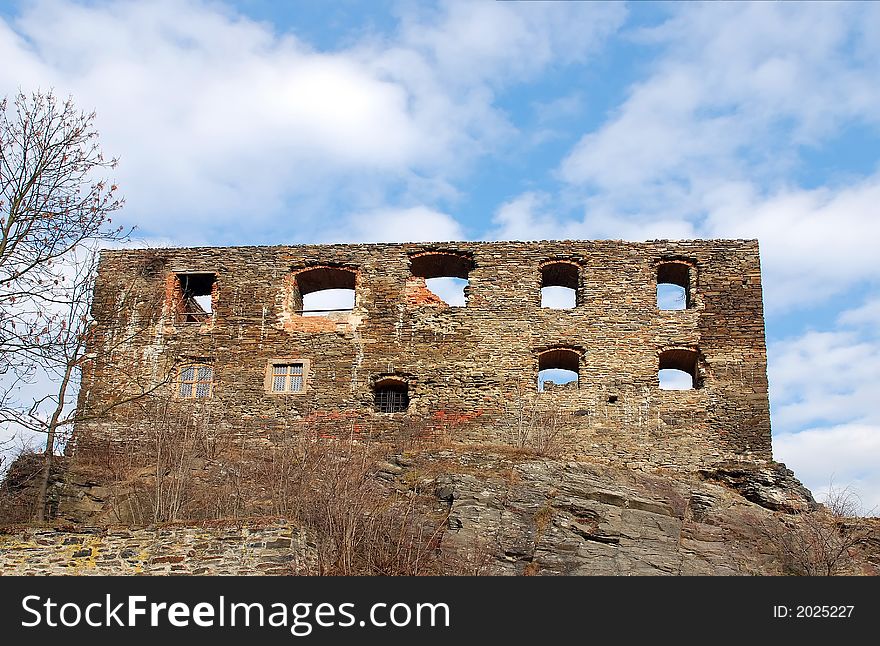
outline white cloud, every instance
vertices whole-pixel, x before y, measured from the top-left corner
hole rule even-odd
[[[508,80],[533,77],[550,63],[583,62],[624,20],[626,13],[624,4],[538,3],[501,3],[454,0],[443,4],[439,10],[423,8],[419,14],[404,17],[402,40],[413,49],[425,52],[428,60],[448,86],[486,83],[496,86]]]
[[[876,206],[880,200],[880,174],[838,189],[784,189],[767,196],[757,194],[753,186],[728,183],[708,192],[704,198],[708,215],[701,230],[710,237],[757,238],[761,243],[766,301],[770,309],[777,309],[820,302],[865,280],[876,280],[880,275],[877,269],[877,249],[880,244],[880,220],[876,216]]]
[[[874,46],[858,36],[863,21],[876,18],[877,8],[823,3],[804,6],[765,3],[711,4],[683,6],[661,26],[641,33],[641,38],[665,49],[647,80],[633,86],[627,100],[603,127],[584,136],[562,164],[561,173],[568,182],[592,184],[610,190],[651,188],[654,183],[671,181],[688,184],[696,178],[787,169],[793,145],[816,144],[846,122],[859,121],[877,124],[880,88],[874,81],[880,73],[880,61],[870,52]]]
[[[413,203],[455,195],[449,181],[460,177],[472,160],[493,150],[513,129],[495,104],[494,88],[538,74],[546,65],[582,59],[621,22],[625,11],[619,6],[572,7],[566,4],[537,7],[488,3],[446,2],[425,18],[412,5],[404,8],[400,30],[387,40],[369,36],[343,49],[322,52],[290,34],[277,34],[270,25],[251,21],[222,4],[193,0],[120,1],[82,4],[69,0],[42,0],[27,4],[10,24],[0,20],[0,94],[42,87],[73,95],[79,107],[96,108],[105,151],[122,157],[116,177],[128,200],[124,218],[141,223],[151,235],[171,235],[180,241],[277,241],[279,232],[301,239],[313,233],[311,224],[342,202],[354,210],[387,206],[386,191],[403,189]]]
[[[838,323],[842,325],[857,327],[861,326],[872,327],[876,333],[880,334],[880,297],[873,297],[862,305],[856,308],[842,312],[838,318]]]
[[[322,316],[330,314],[332,310],[349,310],[354,308],[355,302],[355,294],[354,290],[348,289],[326,289],[304,295],[303,300],[303,316]]]
[[[880,414],[875,404],[880,398],[880,341],[864,338],[850,331],[809,331],[804,334],[769,344],[769,372],[773,421],[777,429],[788,430],[819,421],[836,422],[856,420],[880,424]]]
[[[793,186],[790,179],[805,148],[820,149],[845,127],[861,124],[880,127],[880,58],[865,31],[880,15],[878,6],[816,3],[810,5],[709,3],[676,8],[673,16],[658,27],[640,32],[634,37],[662,49],[645,80],[633,85],[626,100],[598,129],[586,133],[560,164],[559,175],[583,203],[584,218],[571,221],[517,215],[499,219],[510,237],[554,236],[638,239],[703,237],[758,238],[761,244],[767,308],[777,310],[818,303],[863,281],[877,279],[875,251],[880,243],[880,226],[875,207],[880,197],[880,174],[812,190]]]
[[[880,319],[877,297],[868,297],[863,303],[839,314],[834,328],[830,330],[809,330],[772,343],[768,346],[771,399],[774,409],[774,423],[784,431],[790,431],[797,426],[822,420],[837,423],[852,420],[880,424],[880,413],[875,404],[880,396],[880,331],[874,323]]]
[[[863,512],[880,513],[880,472],[876,469],[880,458],[880,425],[854,424],[845,424],[833,426],[814,428],[795,433],[785,433],[774,436],[774,457],[788,465],[820,501],[832,483],[835,490],[847,488],[861,498]]]
[[[693,378],[689,373],[675,369],[658,370],[659,388],[663,390],[688,390],[693,388]]]
[[[551,214],[543,212],[548,200],[547,196],[530,192],[521,195],[499,207],[493,218],[493,223],[497,226],[490,234],[491,238],[503,240],[543,240],[565,238],[564,226]]]
[[[429,154],[435,144],[408,113],[406,89],[373,75],[368,66],[349,55],[316,53],[292,37],[277,37],[264,26],[220,12],[199,2],[170,1],[82,6],[59,0],[31,4],[14,26],[28,41],[10,45],[10,32],[4,32],[4,48],[10,54],[0,74],[0,88],[8,93],[17,87],[54,86],[59,93],[72,93],[80,107],[96,106],[105,149],[122,157],[118,175],[128,199],[128,217],[147,221],[152,230],[180,232],[179,214],[186,211],[196,223],[225,216],[231,225],[242,211],[255,215],[277,209],[285,191],[306,191],[327,173],[369,167],[374,173],[395,172]],[[30,70],[28,78],[20,76],[21,65]]]
[[[541,288],[541,307],[552,309],[571,309],[576,307],[576,291],[572,288],[557,286],[550,286]]]
[[[876,469],[880,461],[880,414],[876,405],[880,397],[880,334],[875,324],[880,318],[879,301],[875,298],[839,314],[836,329],[825,331],[812,330],[772,344],[768,347],[771,403],[774,428],[774,456],[788,465],[817,495],[826,490],[833,478],[835,488],[849,487],[861,497],[866,510],[874,509],[880,514],[880,472]]]
[[[349,216],[343,227],[325,231],[324,235],[328,241],[367,242],[429,242],[463,240],[465,237],[459,223],[450,215],[421,206],[395,209],[391,208],[380,209]]]
[[[469,284],[467,280],[454,277],[440,277],[436,278],[428,279],[425,282],[428,289],[446,303],[453,306],[462,307],[466,305],[467,300],[465,296],[464,289]]]

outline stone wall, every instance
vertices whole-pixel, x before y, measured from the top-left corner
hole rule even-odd
[[[185,574],[224,575],[288,574],[308,572],[314,563],[314,554],[299,530],[282,521],[262,525],[251,520],[248,525],[178,526],[132,529],[79,529],[68,531],[49,529],[24,529],[19,532],[0,534],[0,572],[4,575],[84,575]]]
[[[77,435],[116,439],[149,433],[154,423],[143,404],[115,405],[144,391],[167,395],[173,407],[209,414],[216,429],[257,441],[271,441],[272,434],[293,424],[321,421],[343,432],[382,433],[403,425],[451,428],[460,438],[481,442],[502,442],[526,407],[565,414],[568,454],[638,466],[692,469],[734,457],[771,459],[761,281],[757,242],[744,239],[670,242],[579,241],[299,246],[119,250],[103,251],[93,309],[98,325],[83,378],[80,404],[101,419],[79,424]],[[661,353],[672,348],[698,352],[698,389],[660,390],[657,375]],[[357,293],[354,310],[317,317],[301,315],[303,292],[342,284],[350,279]],[[181,275],[212,274],[213,313],[193,323],[181,320]],[[659,268],[667,264],[688,278],[689,300],[686,310],[658,310],[655,294]],[[211,398],[175,401],[177,372],[186,363],[203,363],[213,368]],[[575,358],[579,374],[577,387],[537,389],[536,378],[540,362],[558,356]],[[300,393],[272,394],[266,368],[273,359],[302,362],[306,367],[305,388]],[[425,279],[440,272],[469,278],[466,307],[449,306],[425,290]],[[405,414],[374,411],[374,384],[389,376],[406,385],[411,403]],[[577,306],[567,310],[541,308],[542,275],[552,282],[576,281]]]

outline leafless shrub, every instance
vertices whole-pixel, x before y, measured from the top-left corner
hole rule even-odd
[[[850,488],[836,489],[832,484],[826,497],[825,504],[815,511],[804,512],[791,516],[780,516],[763,523],[760,530],[779,560],[783,574],[814,576],[828,576],[854,573],[857,569],[859,551],[878,538],[876,525],[860,514],[860,500]]]
[[[517,449],[529,450],[539,455],[555,457],[563,452],[571,422],[570,414],[549,407],[538,398],[521,391],[510,403],[511,413],[511,422],[508,428],[508,442]]]
[[[25,523],[32,518],[34,505],[39,486],[43,462],[41,453],[30,446],[24,446],[18,450],[0,481],[0,523],[7,524]]]
[[[448,518],[448,509],[438,509],[434,494],[377,476],[377,469],[394,446],[370,438],[363,428],[352,422],[346,429],[335,422],[309,421],[275,428],[269,441],[216,431],[221,413],[195,415],[181,411],[170,402],[155,407],[151,430],[136,452],[108,448],[98,459],[116,463],[104,470],[117,478],[111,488],[118,521],[139,524],[181,521],[206,521],[278,516],[289,518],[314,537],[318,573],[328,575],[406,575],[474,572],[481,566],[475,554],[442,554],[439,549]]]

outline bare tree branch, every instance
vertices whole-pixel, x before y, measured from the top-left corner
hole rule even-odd
[[[0,421],[46,435],[41,489],[35,515],[38,522],[44,519],[48,479],[60,435],[78,416],[72,407],[86,355],[84,351],[96,325],[89,315],[99,245],[126,239],[129,233],[112,225],[111,214],[123,206],[115,185],[99,176],[116,165],[116,159],[105,159],[98,144],[98,134],[93,125],[95,114],[78,111],[70,98],[60,103],[51,92],[19,93],[11,102],[0,100],[0,378]],[[40,378],[51,380],[50,390],[27,398],[21,396],[22,387]]]

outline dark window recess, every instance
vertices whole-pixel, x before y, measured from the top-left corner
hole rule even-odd
[[[406,384],[398,382],[381,382],[375,386],[375,411],[383,413],[394,413],[403,412],[407,410],[409,403],[408,388]]]
[[[327,316],[336,312],[348,312],[354,308],[356,300],[356,273],[353,269],[327,266],[309,269],[299,272],[295,276],[295,284],[293,296],[294,302],[294,310],[305,316]]]
[[[660,352],[658,377],[660,388],[666,390],[685,390],[698,388],[702,386],[699,370],[699,351],[691,349],[671,349]]]
[[[539,354],[538,361],[538,376],[537,383],[538,391],[542,392],[555,389],[574,389],[578,388],[580,360],[580,352],[567,348],[558,348],[545,351]]]
[[[579,270],[577,265],[569,262],[553,262],[541,266],[541,307],[555,309],[571,309],[577,307],[577,291],[579,279]]]
[[[189,323],[205,323],[213,316],[213,291],[216,280],[216,275],[207,273],[194,273],[192,274],[177,274],[180,290],[180,300],[178,308],[178,322]]]
[[[424,279],[426,288],[446,304],[457,307],[463,307],[467,305],[467,289],[469,285],[469,273],[474,269],[474,262],[468,255],[440,251],[436,252],[426,252],[411,257],[410,262],[412,276]]]

